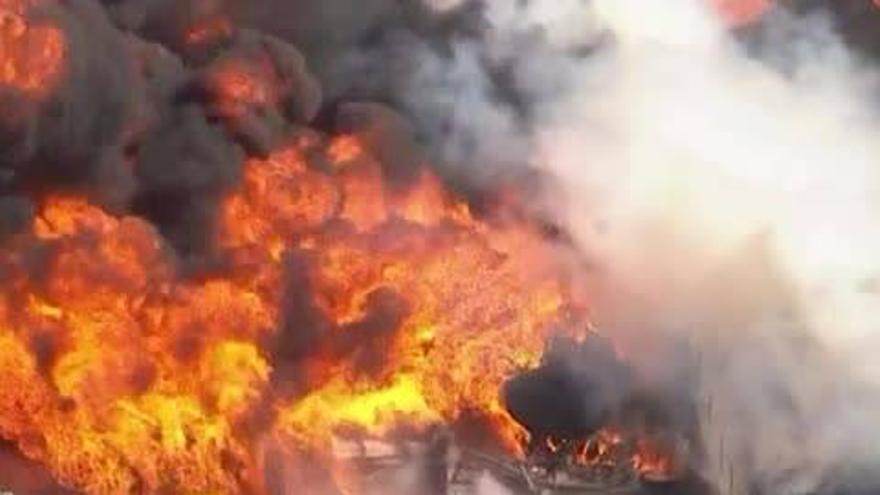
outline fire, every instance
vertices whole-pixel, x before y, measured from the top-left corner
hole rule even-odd
[[[212,16],[198,22],[191,26],[184,35],[185,41],[190,44],[198,44],[210,42],[227,38],[233,34],[234,29],[232,24],[227,17],[219,16]]]
[[[0,294],[0,364],[7,370],[0,388],[0,436],[15,442],[24,454],[45,464],[62,484],[89,494],[172,491],[178,493],[237,493],[260,489],[260,446],[266,438],[329,460],[334,436],[353,433],[377,438],[399,429],[453,423],[464,414],[478,414],[510,447],[520,444],[522,431],[500,406],[500,384],[517,371],[538,364],[548,332],[569,313],[569,298],[544,241],[523,223],[491,223],[475,218],[465,203],[448,193],[427,169],[407,188],[387,188],[381,164],[351,135],[331,140],[304,134],[264,159],[250,159],[241,188],[226,199],[220,214],[217,244],[229,262],[225,270],[197,280],[180,279],[174,254],[149,224],[135,217],[114,217],[76,197],[46,198],[28,234],[14,240],[0,256],[5,283]]]
[[[0,4],[0,87],[9,87],[30,97],[39,99],[45,96],[57,83],[63,71],[66,48],[65,36],[61,29],[45,21],[33,21],[27,17],[32,6],[30,2],[23,0],[2,0]]]
[[[580,443],[574,453],[574,461],[577,465],[610,468],[618,467],[622,464],[628,464],[641,478],[656,481],[679,479],[683,470],[680,457],[682,453],[677,451],[673,446],[663,442],[646,433],[635,433],[623,430],[618,427],[605,427],[597,432],[589,439]]]
[[[575,461],[581,465],[598,466],[616,466],[619,462],[619,457],[624,441],[624,435],[617,428],[607,427],[598,431],[589,439],[581,443],[575,455]]]
[[[643,436],[636,441],[636,451],[633,455],[631,461],[634,468],[643,478],[651,480],[662,481],[676,479],[680,476],[682,469],[678,455],[672,451],[670,447],[659,442],[657,440],[647,436]]]
[[[11,367],[2,391],[3,410],[0,434],[16,441],[25,454],[45,462],[61,482],[89,493],[127,493],[141,486],[152,492],[167,484],[188,491],[233,491],[237,485],[235,474],[224,467],[224,459],[243,457],[243,445],[230,434],[239,406],[269,373],[255,345],[232,337],[209,344],[198,359],[185,360],[179,349],[187,328],[209,329],[209,321],[218,307],[209,307],[217,288],[209,284],[199,287],[172,286],[170,259],[155,232],[144,222],[131,218],[115,219],[78,200],[55,198],[48,200],[34,226],[35,242],[50,250],[41,281],[17,270],[19,252],[4,259],[22,293],[4,292],[2,361]],[[245,319],[246,293],[236,295],[242,302],[217,300],[215,304],[231,303],[230,315]],[[181,306],[188,307],[186,318],[180,318]]]
[[[271,65],[267,60],[248,60],[233,58],[219,63],[214,67],[209,76],[209,86],[217,102],[220,113],[227,117],[239,117],[249,110],[272,107],[280,101],[282,89]]]
[[[737,27],[753,23],[762,17],[765,12],[771,7],[771,0],[710,0],[712,5],[716,10],[724,21],[730,26]]]
[[[435,178],[425,173],[410,192],[395,194],[383,187],[380,165],[352,143],[352,137],[343,137],[329,144],[329,155],[336,173],[335,190],[327,175],[307,169],[297,148],[284,149],[266,160],[251,163],[243,196],[232,199],[227,208],[227,238],[262,252],[259,256],[278,264],[281,240],[300,237],[294,244],[313,261],[309,280],[319,308],[333,329],[324,356],[316,357],[309,370],[321,383],[305,401],[296,401],[281,414],[281,425],[297,433],[315,435],[321,428],[304,418],[320,416],[329,427],[320,433],[329,436],[334,427],[347,423],[370,429],[378,416],[403,412],[425,423],[439,417],[452,421],[468,407],[488,414],[508,436],[514,426],[499,404],[498,385],[515,370],[537,364],[549,323],[560,316],[565,306],[560,285],[554,280],[539,280],[536,275],[549,268],[537,237],[525,229],[492,228],[473,219],[466,206],[444,194]],[[352,360],[340,362],[336,354],[353,352],[347,340],[358,341],[358,332],[374,333],[373,338],[386,339],[380,366],[371,370],[370,356],[352,355]],[[267,223],[264,216],[242,215],[245,206],[263,212],[297,212]],[[370,329],[383,317],[398,328]],[[267,193],[266,184],[274,185],[276,193]]]

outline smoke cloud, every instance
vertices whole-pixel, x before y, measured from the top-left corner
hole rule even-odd
[[[701,387],[691,391],[701,408],[704,472],[727,494],[877,493],[868,473],[880,464],[876,439],[880,414],[880,315],[880,224],[877,71],[865,57],[880,54],[876,14],[867,0],[839,1],[830,15],[818,0],[769,9],[758,22],[733,31],[743,20],[710,7],[732,2],[689,0],[567,0],[277,1],[71,0],[36,2],[26,16],[10,14],[0,0],[0,16],[56,25],[64,40],[57,85],[42,99],[3,87],[0,95],[0,239],[28,226],[35,204],[48,193],[83,192],[104,207],[136,213],[152,221],[182,254],[202,254],[210,245],[218,201],[239,182],[244,159],[264,154],[317,117],[317,124],[361,135],[396,179],[425,161],[418,140],[445,164],[444,174],[470,187],[496,183],[534,167],[552,180],[552,188],[534,187],[533,208],[563,225],[589,262],[579,274],[594,303],[594,319],[648,378],[664,386],[678,374],[673,342],[684,341],[699,355]],[[369,317],[357,323],[371,336],[407,312],[395,299],[377,291]],[[321,336],[283,331],[280,337],[293,362]],[[291,300],[286,319],[325,326],[306,302]],[[229,69],[269,86],[229,93]],[[348,101],[368,97],[404,109],[413,126],[383,106]],[[327,342],[332,351],[348,354],[356,344]],[[205,28],[211,39],[192,42],[193,28]],[[486,480],[484,493],[500,492]]]
[[[777,8],[766,13],[758,25],[737,34],[711,4],[695,0],[499,1],[483,2],[484,29],[478,37],[460,37],[446,55],[427,51],[411,78],[405,103],[433,134],[453,163],[469,163],[471,175],[481,181],[508,174],[510,162],[528,163],[557,179],[553,197],[538,196],[538,207],[564,223],[595,268],[583,276],[593,294],[596,320],[652,378],[669,374],[669,354],[656,344],[683,339],[693,346],[701,361],[701,403],[707,473],[725,493],[793,494],[852,489],[853,467],[880,466],[880,454],[872,444],[880,411],[880,374],[875,355],[880,346],[877,317],[880,234],[876,93],[877,73],[837,32],[838,22],[821,9],[798,12]],[[428,2],[442,15],[449,15],[447,2]],[[514,99],[499,93],[499,87],[512,91]]]

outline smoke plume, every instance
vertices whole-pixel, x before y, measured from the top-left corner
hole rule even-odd
[[[455,164],[467,155],[473,177],[483,180],[508,174],[506,152],[551,176],[558,185],[551,197],[539,196],[537,206],[563,223],[595,267],[583,276],[593,295],[596,321],[654,378],[669,374],[669,353],[656,343],[685,339],[699,354],[706,471],[726,493],[810,493],[848,489],[858,468],[880,464],[880,454],[872,444],[880,411],[880,374],[874,357],[880,345],[877,317],[880,233],[876,94],[877,74],[863,51],[852,51],[850,43],[866,34],[838,33],[839,19],[818,8],[771,8],[757,24],[735,31],[740,19],[697,0],[496,1],[482,3],[485,26],[478,37],[460,37],[446,54],[427,52],[414,72],[406,101],[417,120],[425,119]],[[448,2],[430,2],[441,16],[450,14]],[[499,87],[509,89],[514,99],[499,93]]]
[[[867,474],[880,465],[876,441],[880,411],[880,316],[880,222],[877,91],[878,13],[869,0],[783,2],[716,0],[295,0],[0,0],[0,198],[0,240],[28,228],[45,198],[80,194],[106,211],[140,217],[153,224],[174,251],[153,241],[153,228],[127,217],[117,236],[142,248],[130,256],[164,277],[166,265],[203,268],[228,262],[216,254],[218,207],[241,183],[246,161],[264,159],[293,136],[307,166],[295,176],[325,175],[332,154],[320,132],[352,134],[365,148],[337,161],[377,159],[383,187],[399,193],[424,177],[426,156],[440,164],[440,173],[467,193],[512,182],[528,195],[528,207],[584,255],[571,274],[590,295],[594,321],[651,384],[675,397],[685,394],[699,406],[703,462],[698,468],[726,494],[877,493],[877,481]],[[414,311],[403,295],[378,286],[366,295],[363,314],[337,326],[311,299],[307,256],[293,249],[283,257],[283,309],[269,345],[274,372],[265,378],[280,396],[300,394],[303,360],[317,350],[329,358],[351,361],[359,375],[374,375],[390,337]],[[460,270],[482,280],[443,295],[495,326],[495,313],[478,296],[495,282],[462,264]],[[51,365],[66,343],[47,328],[28,341],[41,373]],[[93,253],[87,236],[78,238],[76,264],[93,288],[111,262]],[[25,248],[20,276],[5,268],[3,280],[41,279],[43,261],[54,253]],[[278,466],[267,470],[265,484],[276,491],[313,482]],[[680,342],[695,356],[699,384],[681,377]],[[138,391],[154,380],[148,367],[136,367],[127,389]],[[180,345],[180,355],[197,352],[197,335]],[[487,478],[481,484],[482,493],[504,492]],[[316,211],[316,225],[342,214]],[[378,233],[404,228],[388,220]],[[337,327],[361,337],[335,338]]]

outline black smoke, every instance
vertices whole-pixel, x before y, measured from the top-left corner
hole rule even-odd
[[[48,193],[62,191],[83,193],[110,210],[134,212],[154,222],[182,254],[200,254],[210,249],[212,219],[219,200],[238,183],[246,156],[266,154],[294,127],[314,124],[329,131],[365,128],[388,168],[406,173],[412,163],[424,161],[424,148],[433,162],[485,159],[471,142],[457,143],[453,151],[446,145],[455,134],[456,121],[444,116],[444,103],[416,107],[406,98],[427,55],[445,61],[455,56],[454,45],[487,35],[480,2],[471,1],[440,15],[418,0],[239,1],[225,0],[72,0],[44,2],[28,11],[27,18],[47,20],[63,30],[67,44],[63,80],[47,100],[36,102],[10,88],[0,88],[0,207],[0,236],[25,228],[35,200]],[[212,91],[212,73],[229,61],[254,62],[264,59],[287,92],[271,104],[247,108],[233,118],[223,114]],[[781,2],[774,8],[804,15],[828,10],[846,41],[868,59],[880,57],[879,19],[871,2],[858,0],[810,2]],[[477,61],[489,75],[488,90],[515,127],[529,128],[528,94],[512,79],[509,60],[485,57]],[[187,36],[196,28],[226,22],[216,35],[194,44]],[[747,42],[767,38],[758,27],[743,32]],[[541,44],[542,32],[531,33],[523,46]],[[517,152],[500,160],[507,166],[517,165]],[[590,56],[587,47],[575,56]]]
[[[81,193],[113,212],[138,214],[154,224],[184,258],[210,255],[217,205],[238,185],[246,158],[264,155],[302,127],[360,134],[383,164],[387,174],[404,184],[413,179],[414,164],[496,159],[504,165],[524,166],[519,150],[491,150],[494,156],[482,155],[477,142],[462,141],[450,148],[461,122],[449,117],[446,101],[417,105],[407,98],[413,85],[426,81],[412,76],[428,58],[445,62],[456,57],[455,46],[487,35],[479,2],[467,2],[452,12],[436,15],[418,0],[46,0],[27,13],[27,19],[54,24],[63,31],[66,43],[63,77],[46,99],[35,100],[11,88],[0,87],[0,240],[26,229],[39,201],[48,194]],[[371,352],[350,342],[320,342],[326,323],[311,303],[294,299],[308,281],[290,274],[289,302],[277,361],[296,362],[317,344],[339,354],[361,353],[364,368],[371,368]],[[811,0],[780,2],[778,8],[803,16],[827,10],[846,41],[869,61],[880,57],[880,18],[869,0]],[[605,393],[633,380],[613,364],[575,371],[549,366],[562,395],[576,394],[581,386],[597,389],[594,422],[578,408],[576,428],[590,431],[625,400]],[[531,126],[528,90],[518,85],[510,64],[537,62],[527,54],[516,60],[485,56],[474,61],[486,75],[486,91],[516,131]],[[254,65],[267,72],[280,89],[277,100],[243,105],[231,114],[218,90],[216,77],[229,64]],[[354,325],[381,344],[377,321],[398,321],[407,311],[393,295],[378,291],[371,300],[369,315]],[[187,36],[196,28],[226,21],[230,24],[206,40],[193,43]],[[758,27],[740,33],[745,43],[766,43],[776,39]],[[545,33],[535,32],[522,42],[525,47],[542,43]],[[37,353],[51,361],[53,347],[36,341]],[[590,57],[592,48],[587,45],[571,56]],[[298,274],[300,262],[291,258],[289,271]],[[570,424],[567,417],[550,425]],[[443,80],[442,71],[427,76]]]

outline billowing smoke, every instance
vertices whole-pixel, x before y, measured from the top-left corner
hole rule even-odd
[[[294,127],[313,119],[321,102],[318,84],[306,69],[304,57],[288,43],[268,35],[233,27],[210,2],[163,5],[159,2],[107,2],[107,7],[96,1],[53,2],[15,0],[0,5],[7,45],[5,55],[12,73],[30,74],[30,80],[4,81],[2,130],[3,230],[7,234],[26,224],[31,201],[38,201],[46,193],[84,193],[103,206],[120,211],[135,211],[155,222],[183,254],[202,254],[210,244],[213,210],[220,197],[238,182],[245,153],[267,153]]]
[[[877,72],[864,57],[877,54],[876,13],[869,0],[840,0],[828,16],[819,0],[773,8],[763,1],[710,0],[373,0],[253,0],[0,0],[0,54],[12,61],[0,75],[0,239],[24,228],[45,194],[84,194],[104,208],[138,214],[154,223],[180,254],[200,260],[211,248],[217,205],[239,183],[245,158],[264,155],[309,124],[359,135],[391,176],[405,183],[425,158],[416,141],[444,165],[442,173],[468,189],[524,177],[534,168],[550,179],[531,189],[534,210],[562,225],[589,261],[577,274],[592,295],[595,322],[646,375],[667,389],[679,372],[674,343],[685,341],[696,355],[701,386],[687,389],[700,408],[705,473],[727,494],[876,493],[865,473],[880,464],[875,439],[880,411],[880,374],[874,354],[880,346],[876,308],[880,292],[880,215],[876,100]],[[282,329],[278,356],[293,361],[318,337]],[[379,319],[397,321],[407,309],[380,291],[371,302]],[[312,308],[291,296],[287,319],[310,321]],[[368,318],[357,323],[382,346],[380,326]],[[390,104],[405,112],[413,125],[382,104],[351,102],[363,98]],[[351,342],[325,344],[341,354],[353,354]],[[500,491],[486,480],[484,493]]]
[[[554,177],[558,186],[538,204],[567,227],[595,267],[583,277],[594,293],[595,319],[652,377],[668,373],[670,357],[657,342],[688,341],[699,357],[706,471],[726,493],[813,493],[817,490],[852,490],[853,471],[880,464],[880,455],[873,441],[880,412],[880,376],[875,355],[880,346],[877,317],[880,234],[876,93],[878,73],[840,37],[834,20],[822,8],[737,12],[726,4],[693,0],[501,1],[483,2],[484,29],[479,37],[461,37],[446,54],[426,56],[415,72],[407,101],[413,114],[445,132],[441,141],[456,163],[466,154],[477,178],[503,176],[506,152]],[[735,34],[731,27],[764,14],[760,23]],[[431,2],[441,15],[449,15],[447,2]]]

